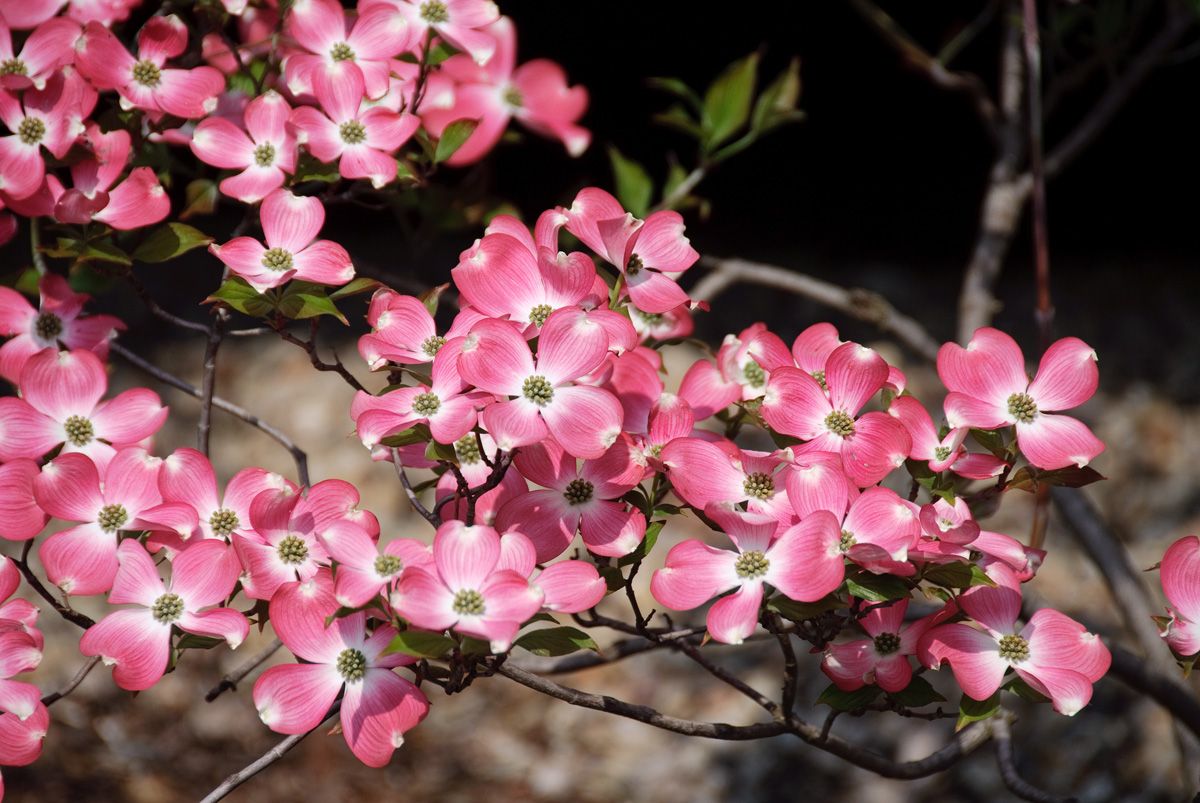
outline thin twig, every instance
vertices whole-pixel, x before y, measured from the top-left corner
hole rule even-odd
[[[697,300],[711,300],[732,285],[741,282],[761,285],[782,290],[811,299],[854,317],[874,324],[926,359],[935,359],[940,345],[916,320],[900,313],[882,296],[872,291],[846,288],[800,273],[774,266],[738,259],[726,259],[706,257],[700,260],[701,264],[712,269],[711,273],[693,287],[690,294]]]
[[[306,487],[310,484],[308,470],[306,453],[301,449],[282,431],[241,407],[215,395],[212,400],[212,406],[227,413],[260,430],[278,442],[291,454],[296,466],[300,484]],[[184,380],[161,369],[127,349],[114,340],[110,345],[111,351],[119,355],[127,361],[165,384],[175,388],[198,399],[202,398],[202,391]]]
[[[205,702],[212,702],[223,693],[228,690],[236,690],[237,684],[243,680],[248,674],[271,657],[282,646],[282,642],[277,638],[245,662],[224,676],[219,683],[207,692],[205,696]]]
[[[559,684],[521,669],[506,662],[497,669],[498,673],[533,690],[571,704],[643,722],[667,731],[704,738],[739,741],[763,739],[790,733],[807,743],[884,777],[906,779],[925,777],[942,771],[956,763],[990,738],[991,728],[987,722],[973,724],[957,734],[949,744],[922,759],[906,762],[897,762],[864,748],[828,734],[796,717],[790,717],[785,721],[764,722],[738,726],[728,724],[681,719],[664,714],[651,707],[625,702],[612,697],[592,694]]]
[[[95,620],[84,614],[75,610],[60,602],[41,581],[36,574],[28,564],[28,556],[33,540],[26,542],[21,557],[14,561],[31,588],[47,601],[62,618],[86,630],[95,624]]]
[[[797,658],[790,634],[783,629],[781,617],[777,614],[770,613],[767,620],[769,630],[777,638],[784,664],[784,677],[782,682],[781,699],[782,710],[786,715],[790,715],[794,712],[799,676],[799,670]]]
[[[427,509],[420,501],[409,479],[400,457],[399,449],[393,447],[390,451],[395,470],[405,491],[407,497],[413,509],[435,528],[441,527],[442,521],[438,514]]]
[[[214,803],[221,800],[238,787],[279,760],[307,736],[320,728],[340,710],[341,702],[337,701],[332,707],[320,724],[315,728],[304,733],[288,736],[246,767],[234,773],[202,799],[200,803]]]
[[[947,70],[942,62],[932,56],[909,36],[890,15],[868,0],[849,0],[850,5],[890,47],[902,57],[906,64],[936,86],[954,92],[963,94],[971,100],[975,112],[990,134],[995,134],[997,111],[982,81],[974,75]]]
[[[211,430],[211,417],[216,379],[216,359],[224,334],[224,328],[228,313],[222,309],[217,309],[209,329],[204,358],[201,394],[201,408],[197,431],[197,450],[207,456],[209,453],[209,445]]]
[[[131,286],[147,308],[153,315],[177,327],[191,331],[205,334],[209,334],[209,327],[203,324],[186,319],[176,315],[161,307],[150,294],[146,287],[133,271],[129,270],[125,275]]]
[[[43,705],[49,706],[73,692],[82,682],[92,670],[100,661],[100,656],[95,656],[90,659],[83,665],[66,685],[60,689],[43,697],[41,701]]]
[[[1061,797],[1039,789],[1021,778],[1015,764],[1009,721],[1005,715],[999,715],[992,721],[992,728],[997,762],[1003,782],[1012,793],[1024,800],[1034,803],[1068,803],[1075,799]]]
[[[365,388],[342,363],[335,350],[333,363],[327,363],[320,359],[317,348],[318,319],[314,318],[310,326],[310,339],[306,341],[296,337],[288,332],[281,326],[276,329],[282,339],[303,349],[309,356],[310,362],[317,370],[325,372],[335,372],[349,385],[357,391],[367,392]]]

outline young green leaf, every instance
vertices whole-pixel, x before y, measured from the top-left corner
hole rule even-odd
[[[444,635],[425,631],[409,630],[397,634],[385,650],[384,654],[399,652],[411,656],[436,659],[444,656],[457,646],[454,640]]]
[[[597,644],[587,633],[572,627],[564,627],[547,628],[531,631],[519,637],[514,644],[536,655],[547,657],[557,657],[585,649],[599,652]]]
[[[749,118],[760,56],[756,52],[729,65],[707,90],[704,100],[704,113],[705,149],[710,152],[714,150],[744,126]]]
[[[875,685],[864,686],[854,691],[843,691],[833,684],[829,684],[821,693],[815,704],[825,704],[835,710],[844,712],[860,710],[866,707],[881,693],[881,689]]]
[[[214,239],[191,226],[176,222],[170,222],[157,228],[134,250],[133,257],[135,261],[150,263],[160,263],[168,261],[188,251],[209,245]]]
[[[956,722],[955,731],[960,730],[973,722],[985,720],[997,714],[1000,710],[1000,691],[998,690],[985,701],[977,701],[963,693],[960,703],[959,714]]]
[[[649,208],[654,189],[652,180],[641,164],[624,156],[615,146],[610,146],[608,152],[614,175],[616,194],[618,199],[627,211],[631,212],[636,217],[644,217]]]
[[[467,119],[463,118],[452,122],[446,126],[437,142],[434,152],[434,163],[440,163],[446,161],[461,147],[474,132],[479,123],[479,119]]]

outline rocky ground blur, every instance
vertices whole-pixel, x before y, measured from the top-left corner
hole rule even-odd
[[[498,677],[483,680],[452,698],[429,686],[434,708],[385,770],[367,770],[350,755],[340,736],[313,735],[281,762],[231,795],[233,801],[355,800],[703,803],[707,801],[993,801],[1010,799],[999,782],[991,750],[986,748],[945,775],[914,783],[885,781],[787,738],[749,743],[724,743],[679,737],[638,723],[567,706]],[[258,722],[249,694],[251,682],[207,705],[203,692],[267,640],[256,634],[238,651],[189,652],[181,667],[150,691],[134,696],[115,688],[107,671],[97,668],[74,694],[56,704],[43,758],[31,767],[3,770],[10,802],[194,801],[279,740]],[[1172,539],[1200,529],[1200,482],[1189,445],[1200,440],[1200,409],[1177,405],[1146,385],[1102,393],[1082,412],[1109,446],[1095,466],[1111,479],[1089,491],[1129,546],[1139,567],[1153,566]],[[1015,730],[1020,767],[1029,781],[1089,801],[1166,801],[1183,797],[1171,721],[1159,707],[1130,696],[1115,679],[1099,683],[1093,703],[1074,718],[1058,717],[1045,706],[1023,706]],[[229,342],[221,351],[218,392],[273,421],[308,450],[313,481],[337,476],[355,483],[383,525],[384,538],[432,535],[422,521],[411,515],[389,466],[372,464],[352,434],[347,411],[351,392],[334,374],[315,374],[300,349],[264,338]],[[739,723],[755,721],[762,712],[681,656],[649,654],[561,679],[567,684],[649,705],[678,716]],[[1031,589],[1039,605],[1056,606],[1103,632],[1118,632],[1120,623],[1103,581],[1056,519],[1048,535],[1049,558]],[[833,732],[904,760],[926,755],[948,739],[953,725],[876,715],[839,718]],[[223,480],[246,465],[260,465],[295,476],[288,455],[266,436],[216,412],[212,452]],[[48,646],[42,667],[30,678],[48,691],[60,686],[79,668],[78,630],[43,611]],[[779,657],[766,643],[739,649],[716,648],[717,659],[768,694],[778,691]],[[174,413],[157,444],[158,453],[193,443],[197,404],[182,394],[159,387]],[[144,353],[169,369],[198,382],[202,343],[191,342]],[[1031,513],[1030,498],[1012,493],[988,528],[1027,538]],[[929,403],[937,377],[894,349],[878,344],[908,371],[914,392]],[[801,699],[812,702],[826,684],[815,656],[801,655],[806,671]],[[115,388],[145,383],[147,379],[116,359]],[[655,556],[694,531],[682,522],[664,532]],[[804,716],[821,722],[827,710],[806,708]],[[340,350],[357,367],[352,342]],[[1144,581],[1157,590],[1156,573]]]

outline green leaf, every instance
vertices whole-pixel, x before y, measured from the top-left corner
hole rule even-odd
[[[793,58],[789,65],[758,97],[751,118],[751,127],[754,131],[762,133],[784,122],[796,119],[794,114],[801,90],[800,63],[798,58]]]
[[[536,655],[547,657],[553,657],[566,655],[583,649],[600,651],[595,642],[587,633],[572,627],[560,627],[539,629],[527,633],[519,637],[514,644]]]
[[[999,459],[1008,461],[1009,457],[1008,449],[1002,432],[994,431],[976,429],[972,429],[970,433],[973,439],[977,443]]]
[[[186,186],[184,207],[179,216],[179,220],[186,220],[194,216],[210,214],[215,210],[217,204],[218,190],[216,182],[208,179],[198,179],[191,182]]]
[[[343,298],[374,291],[383,285],[375,279],[360,277],[337,289],[328,295],[331,299],[338,300]]]
[[[665,111],[653,115],[654,122],[681,132],[698,140],[703,139],[704,135],[703,128],[693,118],[686,108],[680,105],[675,105]]]
[[[834,594],[830,594],[820,600],[808,603],[796,601],[777,593],[768,603],[768,608],[781,614],[784,618],[796,622],[812,619],[826,612],[846,607],[844,601]]]
[[[881,693],[881,689],[875,685],[864,686],[854,691],[843,691],[833,684],[831,684],[822,691],[815,704],[824,704],[838,711],[854,711],[862,709],[869,705]]]
[[[423,424],[418,424],[413,427],[396,434],[384,438],[381,442],[384,446],[397,448],[418,443],[425,443],[431,440],[432,436],[427,425]]]
[[[609,146],[608,151],[615,179],[616,196],[626,210],[630,212],[636,217],[644,217],[649,208],[654,189],[653,181],[641,164],[624,156],[615,146]]]
[[[254,317],[264,317],[273,311],[274,306],[270,300],[265,297],[252,287],[243,279],[236,277],[230,277],[217,290],[206,298],[204,303],[220,302],[244,314]]]
[[[706,92],[704,100],[704,116],[705,148],[710,152],[727,140],[745,125],[749,117],[760,54],[756,52],[731,64],[713,83]]]
[[[278,302],[278,309],[281,314],[292,319],[303,320],[326,315],[334,317],[344,324],[349,324],[334,302],[325,293],[324,288],[293,281]],[[298,288],[292,285],[303,285]]]
[[[607,593],[610,594],[619,591],[625,587],[626,580],[619,567],[615,566],[602,566],[598,568],[599,573],[606,583]]]
[[[980,585],[995,586],[995,582],[982,571],[977,565],[959,562],[936,565],[928,569],[924,574],[924,579],[947,588],[962,589]]]
[[[959,714],[955,727],[956,732],[974,722],[985,720],[997,714],[1000,709],[1000,691],[998,690],[985,701],[978,701],[964,694],[960,700]]]
[[[653,548],[666,521],[653,521],[647,526],[643,540],[633,552],[620,558],[618,562],[618,566],[626,566],[640,561],[646,557]]]
[[[1077,488],[1108,479],[1089,466],[1080,467],[1070,466],[1065,468],[1048,471],[1039,471],[1036,478],[1039,483],[1062,487]]]
[[[684,101],[698,112],[703,112],[703,102],[697,92],[680,79],[671,77],[650,77],[646,82],[650,88],[666,92]]]
[[[324,163],[304,151],[298,160],[295,174],[294,183],[302,183],[312,181],[318,181],[328,183],[338,182],[341,178],[337,163]]]
[[[162,263],[175,258],[182,254],[194,249],[206,246],[214,239],[191,226],[176,222],[170,222],[154,230],[134,251],[133,260],[149,263]]]
[[[426,445],[425,458],[432,461],[446,461],[458,464],[457,454],[452,444],[444,444],[432,439]]]
[[[899,692],[889,693],[889,697],[897,703],[906,708],[918,708],[936,702],[945,701],[946,698],[936,691],[926,679],[920,676],[914,676],[907,687]]]
[[[854,596],[870,602],[884,602],[909,597],[910,588],[900,578],[890,575],[877,575],[863,571],[846,577],[847,590]]]
[[[475,131],[479,123],[479,119],[460,119],[452,122],[446,126],[437,142],[434,154],[434,163],[440,163],[446,161],[460,148]]]
[[[438,659],[444,656],[458,645],[454,640],[441,634],[417,630],[407,630],[396,635],[385,650],[384,654],[397,652],[417,657]]]
[[[1035,703],[1044,703],[1049,702],[1049,698],[1037,691],[1026,682],[1019,677],[1013,677],[1001,687],[1006,690],[1025,700]]]
[[[480,639],[469,637],[463,637],[459,649],[463,654],[476,655],[490,655],[492,652],[491,647],[489,642]]]
[[[448,289],[449,283],[444,283],[428,290],[418,297],[425,307],[431,316],[435,316],[438,309],[441,295]]]
[[[194,649],[207,650],[226,643],[225,639],[195,635],[195,634],[186,633],[176,642],[176,649],[180,650],[189,649]]]

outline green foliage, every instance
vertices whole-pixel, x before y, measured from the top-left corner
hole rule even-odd
[[[536,655],[554,657],[565,655],[581,650],[599,651],[597,644],[587,633],[572,627],[558,627],[533,630],[519,637],[514,644]]]
[[[188,224],[169,222],[155,229],[133,252],[133,259],[140,262],[153,263],[166,262],[194,249],[207,246],[214,239]]]

